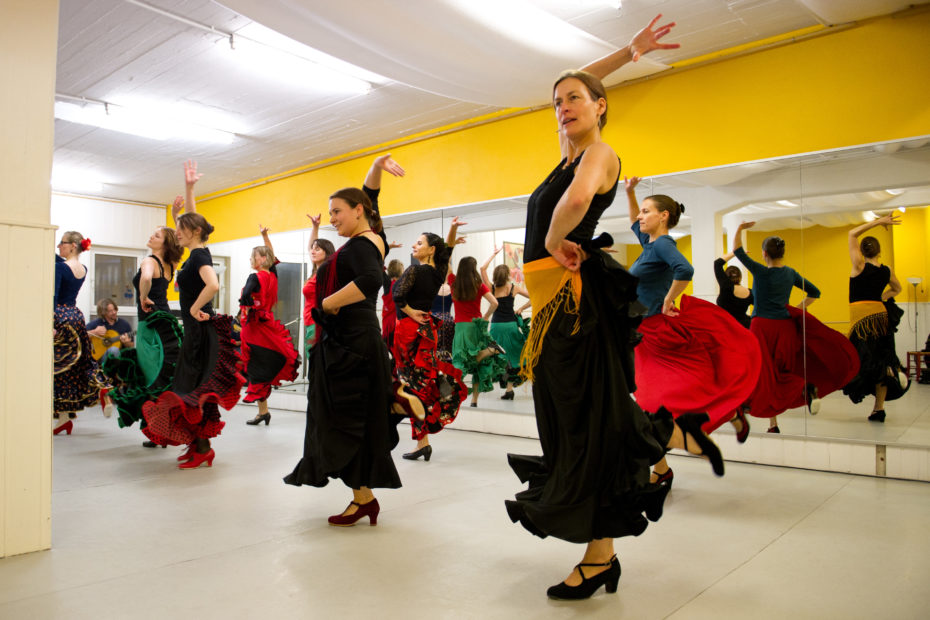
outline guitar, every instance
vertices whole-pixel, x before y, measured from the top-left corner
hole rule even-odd
[[[92,347],[91,354],[94,360],[99,361],[106,353],[108,349],[112,347],[121,348],[123,344],[120,339],[121,335],[114,330],[107,330],[106,334],[102,337],[93,336],[89,334]],[[127,332],[130,340],[134,340],[135,336],[135,331]]]

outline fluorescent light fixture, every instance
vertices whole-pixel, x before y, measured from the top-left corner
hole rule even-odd
[[[262,78],[270,78],[277,82],[289,84],[308,90],[338,94],[367,94],[371,89],[371,85],[368,81],[357,78],[309,59],[245,37],[241,37],[234,34],[231,41],[222,39],[217,42],[223,49],[223,56],[234,64],[237,70],[246,70]]]
[[[897,196],[903,194],[906,190],[902,188],[896,188],[894,189],[889,189],[883,190],[887,193],[893,196]]]
[[[183,119],[181,114],[172,114],[170,107],[151,104],[145,107],[130,107],[101,102],[74,103],[58,100],[55,104],[55,117],[70,122],[92,126],[155,140],[181,140],[230,144],[236,138],[233,133],[194,123]]]
[[[799,205],[789,200],[779,200],[775,202],[777,204],[784,207],[798,207]]]
[[[902,206],[897,209],[902,214],[906,212],[906,208]]]
[[[54,168],[52,174],[51,185],[54,190],[67,192],[84,193],[100,193],[103,189],[103,182],[84,171],[69,169],[62,169]]]

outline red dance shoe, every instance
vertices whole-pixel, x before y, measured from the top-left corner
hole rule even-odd
[[[59,426],[53,430],[53,434],[56,435],[60,434],[63,431],[67,433],[67,435],[71,435],[73,428],[73,422],[69,419],[67,422]]]
[[[194,454],[196,454],[195,442],[188,445],[187,451],[181,455],[177,457],[177,462],[186,462],[192,459]]]
[[[216,454],[212,448],[206,453],[200,453],[194,452],[190,460],[184,463],[178,465],[179,469],[194,469],[200,467],[205,462],[207,467],[212,467],[212,463]]]
[[[329,517],[328,521],[330,525],[344,527],[352,526],[363,517],[368,516],[372,527],[377,524],[377,518],[380,511],[380,507],[376,498],[367,503],[362,504],[352,501],[349,506],[354,505],[358,507],[355,513],[348,515],[334,515]]]

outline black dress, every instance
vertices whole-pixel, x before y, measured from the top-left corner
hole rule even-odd
[[[390,453],[398,442],[396,424],[402,417],[391,415],[392,387],[391,365],[376,311],[376,300],[381,287],[383,258],[374,242],[360,235],[350,239],[317,270],[318,303],[313,310],[319,340],[310,352],[308,362],[308,404],[303,456],[292,473],[283,479],[287,484],[325,486],[331,478],[338,478],[351,488],[400,488],[401,482]],[[323,314],[321,300],[352,282],[365,294],[365,300],[342,307],[336,315]]]
[[[582,264],[580,273],[582,285],[580,303],[576,314],[556,297],[553,303],[559,304],[543,337],[534,373],[533,393],[542,457],[508,454],[510,465],[529,488],[505,503],[510,518],[538,537],[552,536],[576,543],[643,533],[648,524],[644,511],[653,521],[659,517],[668,488],[649,482],[650,466],[661,459],[674,427],[670,414],[648,415],[632,401],[634,320],[630,318],[630,305],[635,299],[637,279],[590,241],[598,218],[614,198],[617,185],[609,193],[596,196],[580,226],[567,236],[583,245],[591,257]],[[553,210],[573,178],[576,163],[563,170],[561,163],[533,194],[528,202],[526,254],[528,260],[546,259],[545,238]],[[532,330],[540,329],[537,317],[554,309],[535,306]],[[530,264],[524,268],[529,277]]]
[[[727,312],[748,329],[750,326],[750,317],[748,313],[748,308],[755,302],[751,290],[747,298],[737,297],[734,293],[735,285],[726,274],[724,268],[725,262],[723,258],[719,258],[714,261],[714,272],[720,291],[715,303]]]

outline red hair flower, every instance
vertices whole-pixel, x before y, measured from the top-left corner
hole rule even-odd
[[[91,240],[88,238],[86,238],[81,241],[81,245],[82,251],[84,251],[88,250],[91,246]]]

